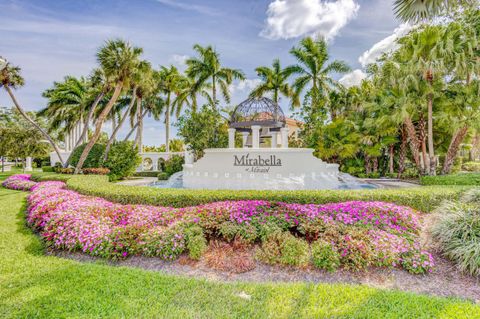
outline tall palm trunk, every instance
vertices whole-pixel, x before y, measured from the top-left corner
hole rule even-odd
[[[404,121],[405,126],[406,130],[410,143],[409,142],[411,152],[418,171],[419,171],[421,174],[422,170],[419,148],[420,150],[420,142],[417,136],[416,130],[414,125],[410,117],[407,117]]]
[[[429,174],[432,175],[436,175],[436,160],[434,152],[433,135],[433,95],[429,93],[428,100],[428,145],[429,159],[430,163],[429,164]]]
[[[140,122],[136,121],[135,125],[134,125],[126,136],[123,141],[125,142],[129,140],[130,137],[137,128],[139,124],[139,123]],[[142,121],[143,119],[148,112],[148,110],[145,110],[142,115]]]
[[[448,149],[445,158],[444,164],[442,170],[442,174],[446,174],[450,173],[453,164],[458,152],[460,146],[468,132],[468,126],[464,126],[456,131],[453,135]]]
[[[58,147],[54,141],[46,131],[41,127],[32,119],[28,116],[28,115],[23,109],[18,102],[13,92],[8,85],[5,85],[4,87],[20,114],[34,127],[41,132],[42,135],[46,138],[53,148],[58,157],[63,167],[65,164],[61,155]]]
[[[112,119],[112,134],[113,136],[113,131],[116,129],[117,125],[116,117],[115,116],[116,114],[113,114]],[[115,137],[114,140],[115,142]]]
[[[212,97],[214,105],[213,106],[215,110],[217,105],[216,94],[216,87],[215,76],[212,76]]]
[[[139,96],[137,99],[137,121],[138,123],[136,136],[134,145],[138,148],[138,152],[141,153],[143,150],[142,138],[143,132],[143,126],[142,105],[142,100]]]
[[[82,168],[85,161],[94,145],[98,139],[100,135],[103,124],[118,98],[119,97],[123,87],[123,82],[119,82],[116,86],[113,94],[106,106],[102,111],[99,116],[96,122],[95,129],[92,137],[84,149],[80,157],[74,173],[78,174]]]
[[[134,89],[131,102],[130,103],[127,109],[124,113],[117,126],[115,127],[109,140],[107,143],[104,156],[104,161],[108,160],[108,155],[111,148],[111,146],[115,140],[117,134],[120,129],[123,125],[127,117],[135,102],[136,97],[135,95],[136,89]]]
[[[392,174],[394,173],[394,144],[391,144],[389,147],[389,173]]]
[[[170,107],[171,95],[170,91],[167,95],[166,106],[165,114],[166,140],[166,152],[169,153],[170,151]]]
[[[429,170],[429,161],[427,157],[427,153],[426,140],[427,139],[425,129],[425,121],[422,115],[419,121],[419,137],[421,144],[422,164],[422,174],[427,174]]]
[[[408,140],[406,129],[404,124],[402,127],[401,136],[401,142],[399,156],[399,162],[398,173],[397,178],[401,178],[403,173],[405,170],[405,162],[407,150],[407,146]]]
[[[86,141],[89,127],[89,123],[90,123],[93,117],[94,112],[99,103],[103,98],[105,94],[103,91],[96,97],[90,109],[84,124],[84,127],[79,138],[74,147],[74,149],[76,148],[85,141]],[[64,167],[68,167],[69,163],[73,154],[73,150],[72,152],[70,152],[69,156],[65,163]]]

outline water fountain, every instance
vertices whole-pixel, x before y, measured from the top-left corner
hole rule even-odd
[[[288,147],[289,129],[286,124],[286,118],[279,105],[267,98],[250,98],[237,106],[230,119],[229,138],[229,147],[224,149],[206,149],[203,157],[194,163],[191,153],[186,152],[183,172],[173,176],[168,182],[160,183],[164,187],[179,185],[181,180],[183,188],[196,189],[227,189],[238,190],[242,189],[259,190],[286,190],[373,188],[373,185],[366,185],[359,182],[353,177],[347,174],[340,173],[338,164],[330,164],[324,162],[313,155],[313,149]],[[236,148],[236,139],[238,132],[241,136],[242,148]]]

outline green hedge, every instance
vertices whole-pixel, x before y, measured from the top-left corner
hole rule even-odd
[[[135,172],[133,175],[133,176],[138,177],[156,177],[162,172],[158,171],[144,171],[140,172]]]
[[[470,172],[480,172],[480,162],[467,162],[462,164],[462,170]]]
[[[216,201],[258,199],[296,203],[317,203],[317,204],[355,200],[385,201],[407,206],[426,212],[430,212],[444,200],[457,200],[462,193],[471,187],[451,186],[433,186],[398,189],[352,190],[320,190],[298,191],[252,191],[210,190],[164,189],[145,187],[136,187],[109,183],[107,176],[72,176],[55,174],[51,175],[42,175],[34,178],[38,180],[67,180],[68,188],[75,190],[83,194],[102,197],[108,200],[124,204],[142,204],[181,207],[203,204]]]
[[[459,174],[448,175],[430,176],[423,176],[420,181],[422,185],[465,185],[480,186],[480,173],[461,173]]]

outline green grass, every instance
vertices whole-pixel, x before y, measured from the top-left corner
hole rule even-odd
[[[466,301],[433,297],[402,292],[377,289],[363,286],[336,284],[275,284],[235,283],[227,284],[167,275],[158,272],[122,267],[112,267],[101,262],[93,263],[83,263],[44,255],[42,241],[24,225],[24,214],[26,193],[0,188],[0,318],[85,318],[100,317],[117,318],[121,317],[142,318],[332,318],[480,318],[480,307]],[[251,296],[250,300],[238,297],[243,292]],[[9,174],[2,174],[1,179]]]
[[[423,176],[420,181],[422,185],[467,185],[480,186],[480,173],[460,173],[458,174],[447,175],[431,176]]]
[[[259,199],[295,203],[314,203],[318,204],[347,201],[351,200],[382,201],[390,202],[411,207],[424,212],[430,212],[444,200],[457,200],[463,192],[472,186],[423,186],[399,189],[348,190],[316,190],[294,191],[249,191],[170,189],[164,189],[148,187],[135,187],[115,184],[108,182],[107,176],[85,176],[79,175],[75,176],[50,173],[37,173],[32,176],[36,180],[60,180],[67,181],[68,188],[72,189],[86,195],[102,197],[108,200],[124,204],[140,204],[181,207],[198,205],[218,201]]]

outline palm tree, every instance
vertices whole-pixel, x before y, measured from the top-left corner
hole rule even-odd
[[[162,66],[158,74],[159,85],[159,89],[162,94],[165,95],[165,118],[166,146],[166,152],[170,152],[170,118],[171,108],[176,96],[181,89],[181,88],[185,86],[187,82],[187,80],[184,76],[179,73],[178,69],[174,66],[170,66],[169,68]]]
[[[309,36],[300,41],[299,47],[293,47],[290,52],[297,60],[298,64],[293,67],[295,71],[294,73],[299,75],[295,80],[293,84],[294,94],[294,100],[297,105],[299,104],[298,100],[300,95],[309,84],[310,86],[306,93],[307,96],[310,96],[313,110],[318,107],[321,98],[326,98],[331,90],[338,86],[338,83],[329,76],[332,72],[343,73],[350,71],[350,67],[343,61],[335,60],[327,64],[329,57],[326,42],[321,38],[315,40]]]
[[[203,47],[197,44],[192,48],[198,53],[198,58],[190,58],[186,60],[187,68],[186,75],[196,80],[196,86],[198,87],[210,80],[212,92],[211,96],[214,103],[214,108],[218,104],[217,95],[217,86],[219,87],[224,99],[228,103],[230,103],[230,94],[229,87],[234,79],[243,80],[245,79],[243,72],[237,69],[226,68],[221,65],[219,54],[211,46]]]
[[[412,74],[419,74],[426,86],[425,90],[427,103],[427,132],[429,160],[429,175],[436,175],[436,160],[434,150],[433,123],[433,105],[435,94],[439,89],[436,84],[437,79],[441,81],[445,71],[445,58],[449,56],[451,48],[449,39],[444,37],[449,35],[442,26],[431,26],[427,25],[422,29],[415,32],[406,37],[399,40],[399,42],[402,46],[400,52],[408,62],[405,67],[410,69]]]
[[[0,87],[4,87],[11,99],[17,109],[22,116],[45,137],[53,148],[57,155],[62,165],[66,164],[65,163],[61,155],[58,147],[51,136],[37,123],[29,116],[21,106],[17,100],[12,90],[12,89],[16,89],[24,85],[24,80],[20,73],[20,68],[17,66],[13,66],[8,63],[0,58],[1,65],[0,66]]]
[[[129,82],[133,74],[139,63],[139,57],[143,51],[141,48],[133,47],[127,42],[118,39],[107,41],[104,46],[100,48],[97,54],[97,59],[103,71],[107,78],[111,78],[114,83],[114,90],[110,99],[105,107],[100,114],[96,121],[95,130],[87,145],[84,149],[79,159],[75,172],[77,174],[80,170],[90,151],[100,135],[103,124],[124,88],[129,87]]]
[[[281,67],[279,59],[275,59],[272,64],[272,69],[266,66],[262,66],[255,69],[258,75],[262,81],[262,83],[255,87],[250,94],[250,96],[255,97],[260,97],[268,93],[272,93],[272,98],[275,103],[278,103],[280,98],[280,94],[288,98],[293,97],[293,92],[288,82],[288,78],[294,73],[300,71],[297,66],[289,66],[283,69]]]
[[[64,134],[70,132],[79,121],[84,121],[89,107],[92,103],[89,91],[90,84],[88,82],[84,77],[78,78],[70,76],[66,76],[63,82],[54,82],[53,88],[48,89],[41,95],[48,99],[47,106],[43,109],[39,111],[38,115],[44,117],[48,120],[50,127],[49,126],[50,131],[55,131],[61,128],[60,133]]]
[[[430,19],[437,15],[453,4],[459,0],[395,0],[393,6],[395,15],[400,19],[406,22],[418,22],[424,20]]]
[[[198,101],[197,96],[199,95],[205,99],[206,99],[208,104],[214,105],[213,99],[210,94],[211,87],[210,83],[204,83],[200,85],[196,85],[195,79],[189,77],[185,77],[185,81],[183,81],[177,96],[173,104],[171,112],[175,112],[176,116],[179,117],[184,106],[187,105],[191,109],[192,113],[196,113],[198,106]]]

